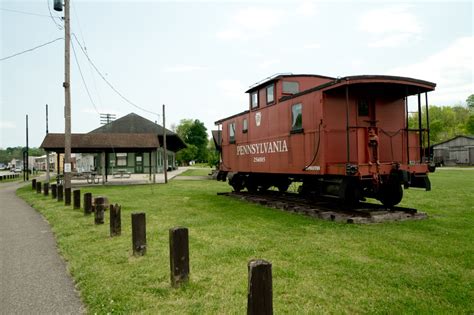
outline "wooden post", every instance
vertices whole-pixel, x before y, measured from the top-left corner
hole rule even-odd
[[[51,187],[51,191],[52,199],[56,199],[57,197],[57,184],[52,184]]]
[[[146,251],[146,220],[145,213],[131,213],[132,229],[132,238],[133,254],[139,256],[145,255]]]
[[[57,201],[59,202],[64,200],[63,195],[63,184],[62,186],[61,184],[57,186]]]
[[[248,264],[248,298],[247,313],[248,315],[261,314],[273,314],[272,295],[272,278],[271,263],[264,260],[251,260]]]
[[[95,199],[94,197],[95,216],[95,223],[96,225],[100,224],[104,224],[104,220],[105,202],[105,198],[103,197],[96,197]]]
[[[32,190],[35,190],[36,188],[36,179],[32,179]]]
[[[81,190],[77,189],[73,191],[73,209],[80,209],[80,191]]]
[[[115,204],[115,206],[111,204],[110,207],[110,237],[122,235],[121,234],[121,206],[117,204]]]
[[[65,199],[64,197],[65,204],[66,206],[70,206],[71,204],[71,189],[70,187],[66,187],[64,190]]]
[[[36,185],[36,193],[40,194],[41,193],[41,189],[42,185],[41,182],[37,182]]]
[[[189,278],[189,260],[188,229],[184,227],[177,227],[169,229],[170,262],[171,280],[171,285],[174,287],[178,287],[182,283],[188,282]]]
[[[92,212],[92,194],[90,193],[85,193],[83,198],[84,198],[83,202],[84,210],[84,214],[87,215],[91,214]]]
[[[49,196],[49,184],[50,183],[46,182],[45,181],[43,189],[44,195],[45,196]]]

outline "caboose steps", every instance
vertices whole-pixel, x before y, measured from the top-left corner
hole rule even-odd
[[[362,224],[398,221],[427,219],[428,215],[413,208],[395,207],[388,209],[380,205],[368,203],[360,203],[356,206],[350,207],[330,198],[322,198],[319,200],[310,200],[303,198],[293,193],[280,193],[273,191],[262,193],[235,192],[227,193],[218,193],[218,195],[228,196],[249,202],[256,203],[268,207],[301,214],[315,218],[326,220],[352,224]]]

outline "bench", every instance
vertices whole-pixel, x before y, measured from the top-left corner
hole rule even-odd
[[[130,178],[131,176],[131,172],[129,172],[126,170],[115,170],[117,171],[113,172],[113,177],[116,178]]]

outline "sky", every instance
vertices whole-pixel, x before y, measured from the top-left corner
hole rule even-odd
[[[248,96],[245,92],[249,86],[276,73],[317,74],[335,77],[370,74],[401,75],[434,82],[438,85],[429,95],[429,104],[443,106],[462,104],[474,90],[474,30],[472,1],[267,1],[141,1],[71,0],[71,30],[73,34],[71,57],[72,133],[86,133],[100,126],[100,113],[110,113],[119,118],[132,112],[162,124],[162,105],[166,104],[166,127],[170,128],[184,119],[200,119],[211,133],[215,121],[248,109]],[[49,132],[64,133],[64,32],[61,12],[53,11],[53,0],[17,1],[0,0],[0,59],[58,39],[38,49],[0,61],[0,148],[26,145],[25,121],[28,114],[30,147],[39,147],[46,133],[46,103],[49,110]]]

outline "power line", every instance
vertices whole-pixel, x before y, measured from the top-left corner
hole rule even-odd
[[[98,110],[94,101],[93,100],[87,85],[80,66],[75,49],[75,46],[73,41],[72,43],[73,53],[81,78],[87,93],[90,101],[98,114],[100,114]]]
[[[59,40],[64,39],[63,37],[60,37],[53,40],[35,47],[31,48],[21,52],[19,52],[9,56],[1,58],[0,61],[3,61],[17,56],[25,53],[30,52],[37,49],[53,43]]]
[[[78,25],[80,36],[81,36],[84,49],[87,53],[87,47],[83,33],[77,10],[75,6],[74,1],[71,2],[72,6],[72,11],[75,17],[75,22],[76,20]],[[88,63],[88,67],[92,78],[92,82],[95,90],[98,102],[97,102],[99,107],[101,107],[102,99],[101,99],[99,91],[98,92],[95,76],[93,73],[92,67],[90,63]]]
[[[78,44],[84,54],[89,62],[102,79],[107,83],[111,89],[125,101],[136,108],[154,115],[160,116],[159,114],[148,110],[134,103],[127,98],[123,95],[109,82],[92,61],[80,43],[76,35],[73,33],[72,35]]]
[[[65,28],[59,24],[55,21],[53,16],[52,13],[50,6],[50,3],[49,2],[50,0],[46,0],[49,12],[51,19],[56,26],[59,30],[63,30]]]
[[[87,47],[84,38],[81,25],[77,11],[75,7],[74,1],[72,1],[73,14],[75,15],[75,21],[77,21],[77,23],[82,40],[85,50],[87,50]],[[46,0],[48,1],[50,0]]]
[[[22,14],[27,15],[43,17],[49,17],[48,15],[35,13],[23,11],[17,10],[12,9],[0,8],[0,10],[10,12]]]

